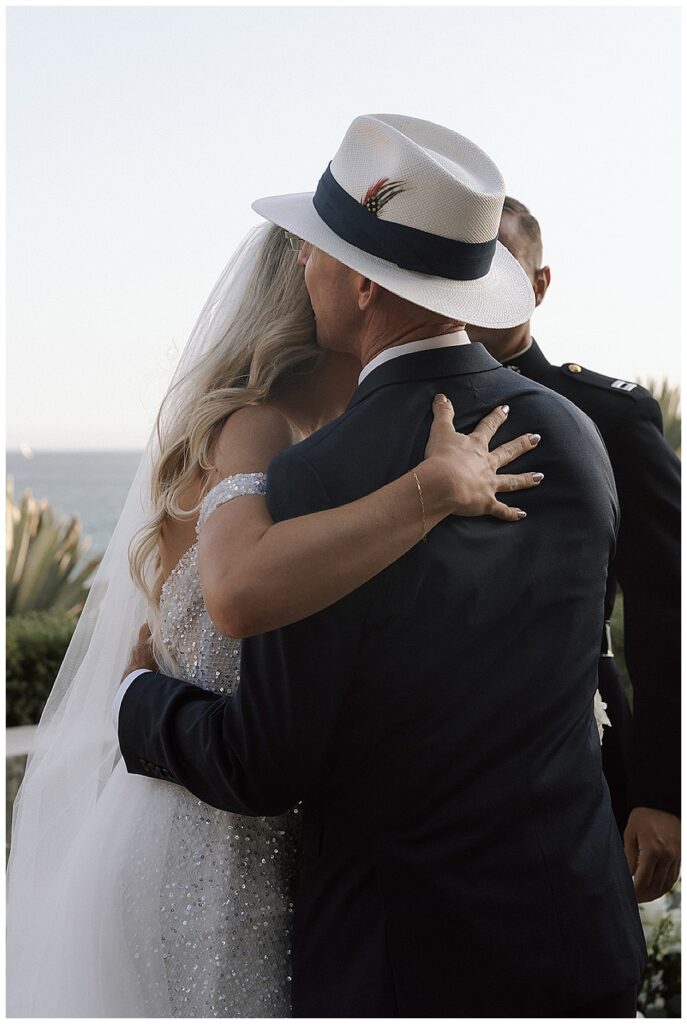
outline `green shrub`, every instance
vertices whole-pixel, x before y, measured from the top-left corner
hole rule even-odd
[[[23,615],[14,615],[6,618],[6,723],[8,727],[33,724],[37,723],[50,693],[76,624],[76,617],[72,615],[44,613],[30,613]]]

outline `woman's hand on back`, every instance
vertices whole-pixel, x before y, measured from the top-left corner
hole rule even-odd
[[[414,469],[370,494],[342,506],[322,509],[274,523],[263,495],[243,495],[216,508],[204,524],[198,539],[198,569],[205,605],[219,632],[239,639],[278,628],[315,614],[358,588],[402,556],[448,515],[493,515],[506,520],[519,519],[518,512],[497,500],[496,492],[535,486],[538,481],[532,473],[512,476],[496,472],[536,445],[527,435],[489,452],[489,443],[508,415],[499,408],[484,418],[470,435],[455,433],[451,403],[435,402],[433,423],[424,461]],[[208,485],[233,474],[265,471],[275,454],[293,443],[291,428],[278,411],[263,406],[239,410],[228,419],[213,455],[216,473]]]
[[[544,474],[533,472],[516,474],[496,472],[537,446],[540,440],[539,434],[525,434],[489,451],[489,443],[508,417],[508,406],[499,406],[483,418],[471,433],[465,434],[456,431],[453,424],[454,412],[451,402],[444,395],[436,395],[433,405],[434,418],[425,452],[425,484],[429,480],[432,487],[442,489],[442,495],[450,505],[452,514],[464,516],[490,515],[508,521],[516,521],[526,517],[525,511],[510,506],[498,500],[497,493],[517,491],[539,486]]]

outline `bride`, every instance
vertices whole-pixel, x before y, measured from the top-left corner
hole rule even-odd
[[[533,486],[532,474],[496,477],[495,472],[538,442],[530,434],[475,460],[476,436],[484,449],[508,413],[497,409],[480,423],[471,442],[453,430],[451,404],[436,402],[425,458],[409,473],[356,503],[274,525],[265,498],[265,472],[272,457],[343,412],[353,392],[360,368],[351,357],[317,350],[311,307],[294,251],[299,242],[264,224],[250,233],[219,279],[192,334],[42,718],[14,813],[8,882],[7,1011],[9,1016],[112,1017],[290,1016],[290,926],[299,857],[299,807],[280,817],[245,817],[211,808],[178,786],[125,772],[111,718],[111,705],[140,622],[148,618],[156,660],[163,669],[209,690],[230,692],[239,680],[240,637],[270,630],[308,616],[344,597],[404,554],[447,514],[492,515],[515,521],[519,511],[497,501],[495,491]]]

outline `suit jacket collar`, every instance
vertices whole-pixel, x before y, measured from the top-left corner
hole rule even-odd
[[[533,338],[531,345],[525,352],[510,359],[505,360],[503,365],[519,373],[528,378],[536,381],[550,369],[551,365]]]
[[[418,381],[478,373],[502,368],[500,363],[492,358],[480,342],[462,345],[433,349],[400,356],[378,366],[365,378],[356,390],[350,403],[349,408],[357,404],[375,390],[390,385],[410,381]]]

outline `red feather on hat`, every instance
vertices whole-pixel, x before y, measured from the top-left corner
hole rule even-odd
[[[380,179],[368,189],[361,201],[362,204],[372,213],[377,216],[379,211],[393,198],[405,190],[403,182],[397,181],[389,182],[389,178],[385,177]]]

